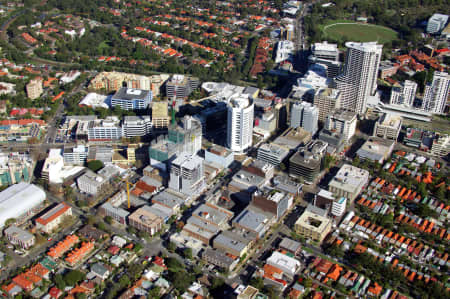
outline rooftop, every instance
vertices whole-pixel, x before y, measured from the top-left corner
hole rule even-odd
[[[366,170],[358,168],[348,164],[344,164],[332,180],[328,186],[333,186],[342,189],[342,188],[351,190],[349,192],[354,192],[358,188],[363,185],[367,183],[369,175],[369,172]]]
[[[317,232],[320,233],[324,232],[329,226],[332,220],[329,218],[325,216],[318,214],[313,211],[309,209],[306,209],[303,214],[299,217],[295,224]]]
[[[117,91],[112,98],[113,99],[133,100],[138,99],[144,99],[148,97],[151,92],[152,91],[147,90],[137,89],[123,87]]]
[[[63,202],[57,205],[49,211],[35,220],[37,221],[35,222],[45,225],[57,218],[71,208],[70,206]]]
[[[15,226],[11,226],[7,228],[4,233],[7,235],[13,236],[16,239],[20,240],[20,241],[25,243],[29,241],[30,239],[34,238],[33,234],[32,234],[27,231],[22,229]]]
[[[378,124],[383,126],[387,126],[398,130],[401,129],[402,119],[402,117],[398,115],[390,113],[383,113],[383,114],[378,120]]]

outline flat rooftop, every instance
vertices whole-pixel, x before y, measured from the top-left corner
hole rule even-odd
[[[146,99],[152,91],[146,90],[123,87],[117,91],[113,96],[112,99],[134,100],[137,99]]]

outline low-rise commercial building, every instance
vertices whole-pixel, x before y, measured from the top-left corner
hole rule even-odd
[[[354,135],[356,131],[357,119],[357,113],[353,112],[343,109],[337,109],[327,116],[324,127],[326,129],[333,132],[337,132],[343,135],[345,142],[349,142]]]
[[[214,163],[221,166],[221,167],[225,168],[229,167],[234,160],[234,156],[233,152],[224,147],[218,145],[214,145],[206,150],[205,151],[205,162],[210,163]]]
[[[253,234],[258,238],[260,238],[264,236],[274,218],[275,218],[273,214],[265,212],[256,208],[254,208],[250,205],[245,209],[236,217],[233,219],[232,224],[236,228],[245,230]]]
[[[370,137],[362,146],[356,153],[359,158],[363,160],[367,159],[371,161],[382,163],[389,158],[393,150],[395,145],[395,141],[393,140],[376,137]]]
[[[111,217],[118,222],[122,224],[126,224],[126,220],[128,216],[130,213],[127,211],[119,207],[114,206],[109,202],[107,202],[100,206],[99,210],[99,214],[105,217],[107,216]]]
[[[325,142],[319,140],[315,140],[306,146],[298,150],[289,160],[289,173],[291,176],[304,178],[303,179],[308,182],[314,182],[321,169],[322,159],[326,152],[327,146]]]
[[[234,259],[225,253],[221,251],[212,249],[210,248],[206,248],[202,253],[202,259],[207,262],[228,271],[232,271],[235,267],[239,261],[241,259],[235,258]]]
[[[127,138],[136,137],[142,137],[151,134],[152,128],[152,123],[150,117],[151,116],[125,116],[124,119],[122,126],[123,132],[123,136]]]
[[[11,226],[6,229],[5,229],[4,233],[6,237],[12,244],[21,246],[23,249],[27,249],[34,245],[35,243],[35,238],[33,234],[29,233],[29,232],[15,226]]]
[[[431,154],[436,157],[446,157],[450,152],[450,136],[448,135],[439,135],[435,140],[434,138],[433,142],[431,150]]]
[[[48,234],[58,227],[58,226],[66,216],[72,216],[72,210],[70,206],[63,202],[57,205],[43,215],[39,217],[35,220],[36,224],[36,228]]]
[[[141,231],[144,231],[148,233],[152,236],[161,230],[163,225],[163,219],[153,213],[149,207],[150,206],[143,206],[131,214],[128,218],[130,227],[132,226]]]
[[[63,153],[64,163],[66,165],[84,165],[87,159],[89,150],[89,147],[80,144],[75,147],[64,147]]]
[[[373,135],[381,138],[388,139],[397,140],[401,130],[402,122],[402,116],[395,115],[388,113],[384,113],[377,121],[375,124],[374,131]]]
[[[272,164],[270,165],[279,166],[289,154],[290,150],[286,147],[278,144],[272,143],[264,143],[258,148],[257,153],[257,159]]]
[[[348,164],[344,164],[329,184],[329,191],[333,192],[337,197],[346,197],[351,203],[356,198],[363,189],[368,182],[369,178],[369,172],[366,170],[358,168]]]
[[[295,224],[295,229],[297,233],[306,238],[312,239],[314,241],[321,243],[331,230],[332,228],[332,220],[325,216],[328,214],[325,210],[309,205],[302,215],[298,219]]]
[[[279,248],[288,252],[294,255],[299,255],[301,251],[301,243],[285,237],[286,238],[283,238],[279,245]]]
[[[213,248],[220,250],[226,253],[236,257],[241,257],[248,252],[248,250],[252,244],[251,240],[247,239],[242,236],[231,231],[224,231],[217,236],[213,241]]]
[[[150,90],[146,90],[130,88],[123,87],[115,93],[111,99],[111,104],[113,108],[117,106],[124,110],[141,110],[145,109],[149,106],[152,99],[152,93]]]
[[[294,258],[284,254],[277,251],[274,251],[270,257],[266,260],[266,264],[268,264],[281,270],[282,270],[283,274],[290,278],[294,278],[295,275],[300,268],[301,264],[298,260]]]

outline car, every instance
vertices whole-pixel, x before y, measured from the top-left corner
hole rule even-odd
[[[46,240],[50,242],[53,240],[53,239],[51,237]]]
[[[145,256],[144,258],[145,260],[149,260],[149,256]]]

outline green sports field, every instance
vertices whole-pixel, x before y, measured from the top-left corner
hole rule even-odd
[[[397,38],[397,33],[393,30],[386,27],[376,25],[368,24],[357,23],[337,22],[339,23],[330,24],[323,27],[324,36],[332,39],[346,41],[366,42],[371,41],[377,41],[380,43],[385,43],[393,40]]]

